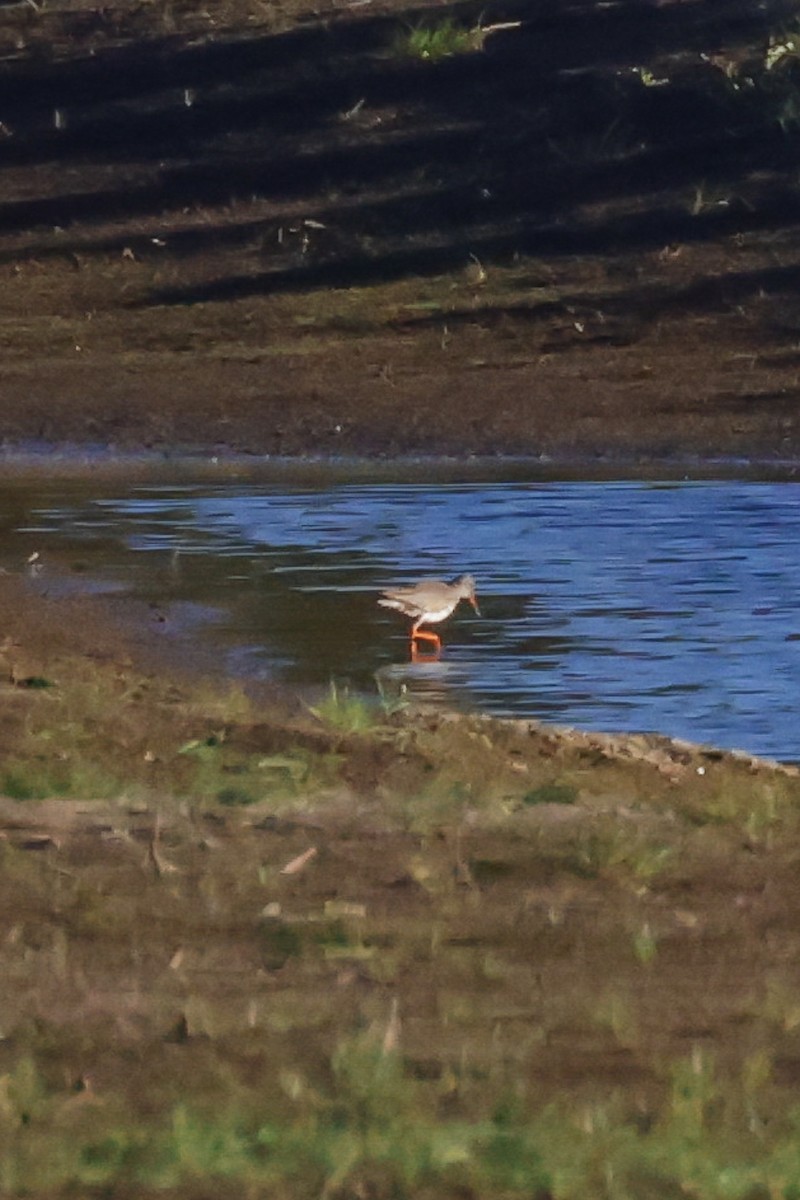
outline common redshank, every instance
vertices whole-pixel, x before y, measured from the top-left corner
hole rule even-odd
[[[479,615],[479,610],[475,593],[475,582],[472,576],[465,575],[451,583],[433,579],[424,579],[413,585],[384,591],[378,601],[381,606],[399,611],[412,619],[410,634],[412,656],[416,651],[416,641],[423,640],[433,643],[435,653],[441,649],[441,639],[437,633],[419,628],[424,624],[435,624],[443,621],[450,616],[461,600],[468,601]]]

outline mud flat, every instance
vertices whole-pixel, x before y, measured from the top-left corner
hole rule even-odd
[[[42,442],[270,454],[513,454],[660,459],[719,456],[798,459],[797,189],[791,166],[797,134],[797,56],[791,4],[576,4],[554,14],[522,0],[409,9],[392,1],[368,6],[211,4],[200,12],[182,5],[104,6],[74,1],[5,7],[0,14],[0,438],[7,445]]]

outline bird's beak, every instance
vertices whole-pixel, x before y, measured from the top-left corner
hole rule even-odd
[[[480,616],[480,610],[478,605],[477,600],[474,596],[470,596],[469,600],[476,614]]]

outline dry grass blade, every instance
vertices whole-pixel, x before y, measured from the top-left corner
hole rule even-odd
[[[312,847],[288,862],[280,871],[280,875],[295,875],[302,871],[316,856],[318,852],[317,847]]]

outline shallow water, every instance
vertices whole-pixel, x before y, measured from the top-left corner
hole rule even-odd
[[[209,617],[193,635],[213,637],[219,646],[221,671],[316,685],[334,678],[372,689],[377,671],[382,686],[497,714],[533,716],[599,730],[652,730],[789,760],[800,759],[800,724],[796,715],[800,658],[800,493],[795,482],[722,479],[690,482],[536,479],[526,482],[517,468],[513,478],[430,483],[367,478],[353,484],[328,476],[294,485],[289,476],[270,481],[118,484],[8,485],[1,490],[0,556],[11,561],[57,549],[95,581],[159,603],[189,602]],[[375,606],[379,589],[428,575],[451,578],[465,570],[477,576],[482,617],[465,606],[442,628],[445,650],[439,662],[409,664],[405,619]]]

